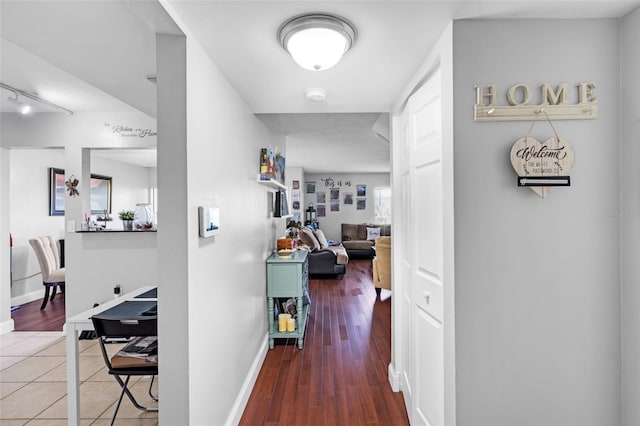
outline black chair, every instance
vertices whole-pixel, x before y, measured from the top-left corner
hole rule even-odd
[[[109,339],[152,336],[157,336],[157,316],[144,316],[129,319],[115,318],[98,314],[91,318],[98,338],[102,354],[110,375],[112,375],[122,388],[116,406],[111,422],[113,426],[124,394],[127,395],[136,408],[148,412],[158,412],[158,407],[145,407],[138,403],[128,388],[129,381],[132,376],[152,376],[148,392],[153,400],[158,401],[157,397],[153,395],[151,389],[158,372],[158,362],[149,362],[144,357],[130,359],[126,366],[113,366],[117,354],[110,358],[105,347],[105,341]],[[124,382],[121,376],[126,376]]]

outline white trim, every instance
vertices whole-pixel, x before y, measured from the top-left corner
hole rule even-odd
[[[250,396],[267,353],[268,349],[268,333],[266,333],[261,346],[244,381],[240,391],[227,418],[225,425],[235,425],[239,424],[241,418]]]
[[[395,368],[394,364],[390,363],[388,366],[388,379],[391,386],[393,392],[397,392],[401,391],[400,384],[400,374]]]
[[[16,306],[31,302],[40,299],[44,298],[44,289],[39,290],[28,293],[11,298],[11,305]]]
[[[13,319],[10,319],[1,323],[0,324],[0,335],[6,334],[13,331],[15,327]]]

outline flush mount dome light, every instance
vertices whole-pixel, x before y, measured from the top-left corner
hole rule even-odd
[[[281,25],[277,33],[278,39],[281,45],[301,67],[314,71],[320,71],[328,69],[337,64],[342,57],[351,47],[355,42],[357,35],[355,27],[345,19],[334,15],[324,14],[307,14],[292,18]]]

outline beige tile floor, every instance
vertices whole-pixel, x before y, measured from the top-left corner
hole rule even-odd
[[[66,375],[66,356],[65,339],[61,332],[12,332],[0,336],[0,423],[4,426],[31,425],[54,426],[67,424]],[[109,425],[120,389],[114,378],[107,373],[97,340],[80,340],[80,392],[82,425]],[[135,408],[126,395],[119,410],[115,425],[143,426],[158,425],[158,413],[146,413]],[[131,377],[130,388],[140,403],[149,406],[157,406],[147,394],[149,379],[145,377]],[[110,344],[109,349],[110,354],[117,352],[122,345]],[[154,382],[154,394],[158,393]]]

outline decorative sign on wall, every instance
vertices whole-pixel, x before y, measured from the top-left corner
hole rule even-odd
[[[133,127],[128,125],[120,124],[113,124],[105,121],[104,126],[109,129],[111,133],[121,137],[130,138],[138,138],[153,137],[157,136],[157,131],[147,128]]]
[[[517,140],[512,147],[510,156],[512,165],[519,177],[519,186],[528,186],[541,197],[545,198],[554,186],[569,186],[569,172],[574,162],[574,153],[570,144],[565,140],[556,136],[549,139],[542,143],[532,137],[527,136]]]
[[[526,136],[517,140],[512,147],[510,156],[512,165],[518,176],[518,186],[528,186],[541,197],[545,198],[554,186],[570,186],[570,178],[568,174],[574,162],[574,156],[573,149],[567,141],[560,138],[547,112],[542,110],[539,115],[544,115],[555,136],[542,143],[529,136],[537,121],[533,121]]]
[[[474,86],[476,90],[476,103],[474,109],[474,121],[483,121],[536,120],[540,112],[545,112],[549,118],[557,120],[578,119],[597,119],[597,99],[593,92],[597,85],[592,82],[578,82],[571,91],[568,83],[561,83],[555,88],[549,84],[545,83],[540,86],[540,103],[536,105],[531,105],[532,89],[528,86],[521,83],[511,86],[506,93],[506,100],[509,105],[498,105],[498,86],[494,84]],[[575,102],[571,104],[568,98],[575,95]]]
[[[351,181],[335,180],[335,179],[331,177],[326,177],[328,178],[322,178],[320,179],[324,184],[325,187],[334,188],[339,188],[344,186],[349,187],[353,186]]]

